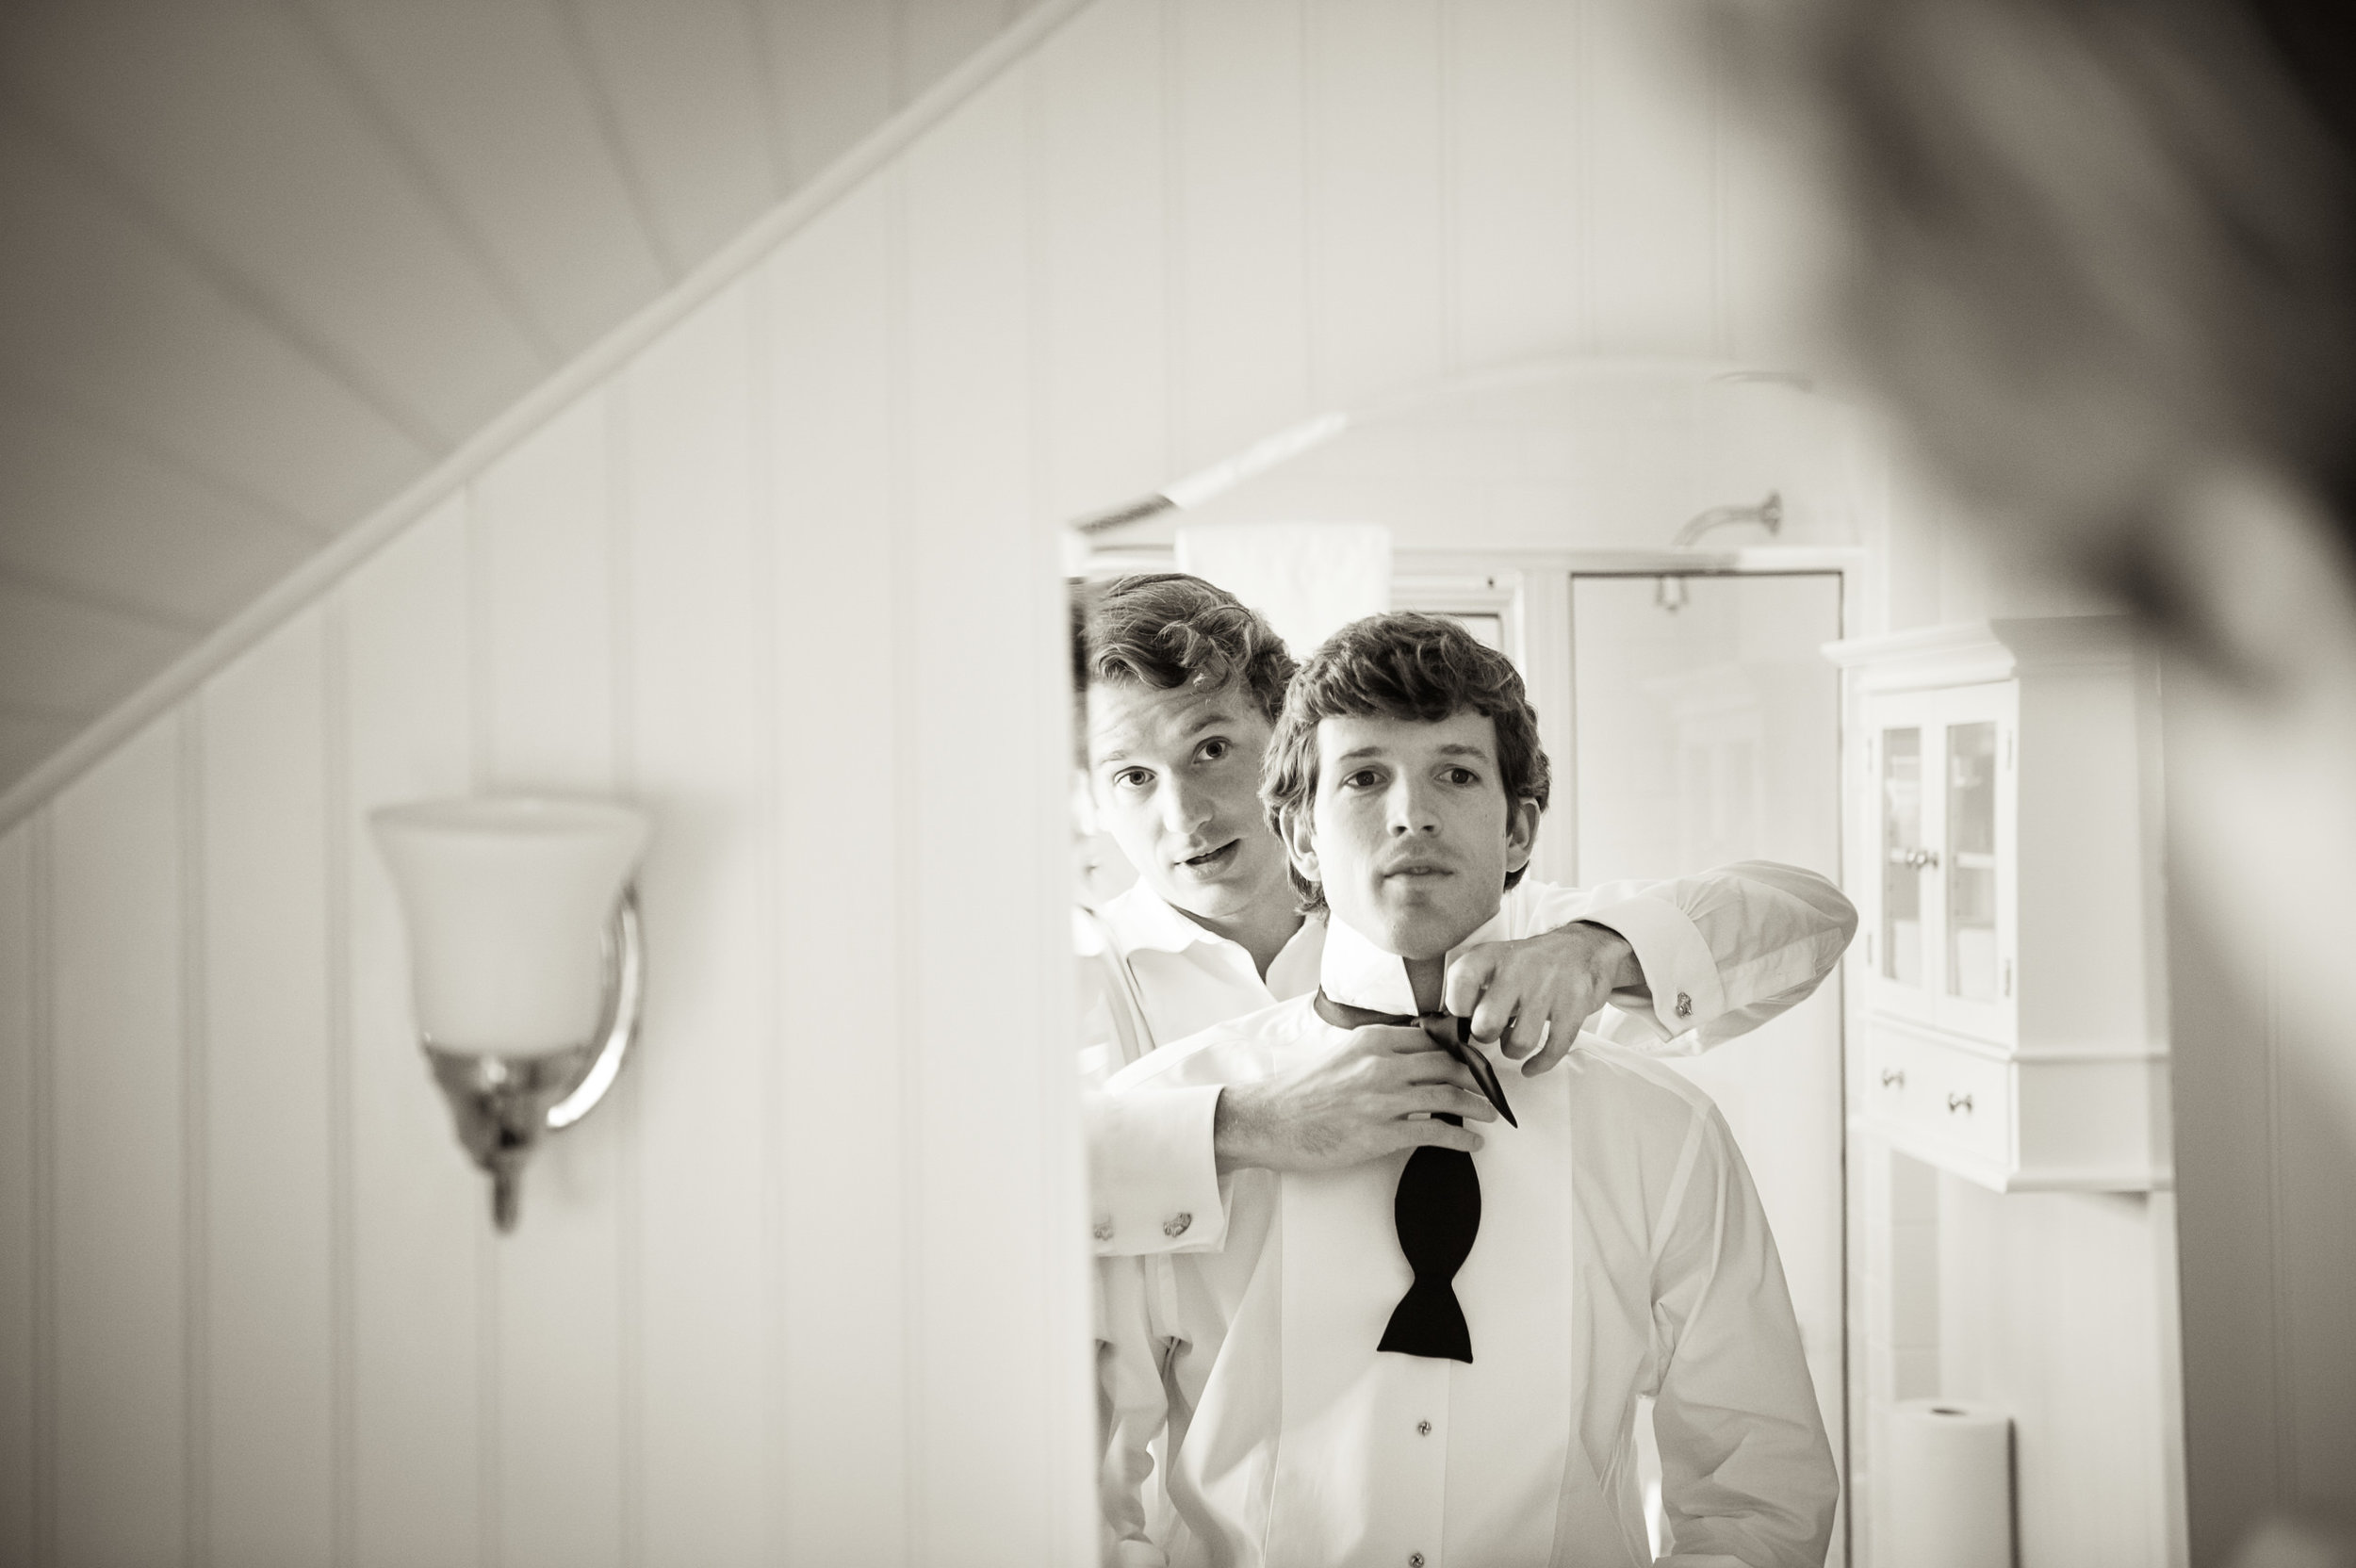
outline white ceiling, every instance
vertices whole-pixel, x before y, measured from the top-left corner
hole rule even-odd
[[[0,6],[0,791],[681,277],[1005,28],[1031,0],[55,0]]]

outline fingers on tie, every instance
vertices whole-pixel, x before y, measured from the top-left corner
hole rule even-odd
[[[1363,1027],[1355,1033],[1365,1037],[1369,1049],[1406,1055],[1432,1053],[1435,1050],[1432,1041],[1420,1026],[1375,1024]]]
[[[1420,1086],[1412,1099],[1413,1111],[1409,1114],[1423,1115],[1446,1113],[1481,1120],[1495,1120],[1498,1115],[1486,1096],[1477,1091],[1448,1085],[1432,1085]]]
[[[1539,1050],[1548,1035],[1548,1020],[1543,1015],[1534,1018],[1526,1014],[1515,1018],[1509,1028],[1501,1050],[1511,1059],[1518,1059]]]
[[[1486,952],[1477,950],[1461,957],[1448,968],[1444,979],[1442,1004],[1448,1011],[1458,1016],[1464,1016],[1473,1012],[1493,973],[1494,960]]]
[[[1502,988],[1492,987],[1481,998],[1471,1013],[1471,1034],[1478,1039],[1487,1042],[1496,1041],[1505,1035],[1513,1020],[1513,999],[1501,994]]]
[[[1407,1060],[1405,1083],[1417,1086],[1449,1086],[1472,1093],[1479,1093],[1479,1084],[1469,1069],[1450,1054],[1436,1050],[1429,1050]]]
[[[1478,1152],[1484,1144],[1481,1136],[1470,1129],[1433,1119],[1408,1123],[1413,1135],[1412,1144],[1455,1149],[1468,1153]]]
[[[1537,1076],[1558,1065],[1574,1044],[1582,1021],[1558,1018],[1551,1021],[1545,1045],[1523,1068],[1524,1076]]]

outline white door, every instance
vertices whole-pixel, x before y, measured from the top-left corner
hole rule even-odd
[[[1673,577],[1573,576],[1574,778],[1557,777],[1557,796],[1569,793],[1579,884],[1695,872],[1741,858],[1777,859],[1840,879],[1839,673],[1818,649],[1841,636],[1841,578],[1835,573]],[[1673,1064],[1714,1098],[1741,1144],[1776,1236],[1827,1431],[1844,1458],[1843,1139],[1841,987],[1830,979],[1808,1001],[1743,1038]],[[1831,1562],[1844,1560],[1843,1530],[1837,1531]]]

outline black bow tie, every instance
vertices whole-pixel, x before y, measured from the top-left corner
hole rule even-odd
[[[1473,1362],[1468,1327],[1451,1282],[1472,1249],[1481,1218],[1481,1185],[1469,1153],[1428,1145],[1414,1150],[1401,1173],[1395,1199],[1395,1224],[1401,1250],[1414,1273],[1413,1282],[1395,1309],[1377,1349],[1426,1357]],[[1420,1026],[1437,1045],[1466,1065],[1491,1102],[1509,1124],[1517,1125],[1494,1070],[1470,1039],[1469,1021],[1438,1011],[1418,1017],[1383,1013],[1336,1003],[1320,989],[1312,1004],[1319,1018],[1334,1027],[1350,1029],[1373,1025]],[[1461,1126],[1461,1117],[1435,1112],[1443,1119]]]

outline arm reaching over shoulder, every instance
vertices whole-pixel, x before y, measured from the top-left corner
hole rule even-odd
[[[1622,881],[1582,890],[1527,882],[1508,894],[1505,909],[1516,939],[1466,947],[1451,962],[1444,996],[1450,1010],[1473,1019],[1476,1037],[1503,1040],[1507,1056],[1527,1057],[1525,1074],[1545,1071],[1567,1051],[1584,1021],[1608,1000],[1621,1014],[1597,1031],[1614,1043],[1657,1054],[1696,1054],[1747,1032],[1807,998],[1832,970],[1856,932],[1857,910],[1828,879],[1801,868],[1746,860],[1691,876],[1657,881]]]
[[[1669,1195],[1657,1241],[1654,1294],[1655,1428],[1661,1458],[1669,1550],[1663,1568],[1821,1568],[1827,1551],[1840,1486],[1774,1239],[1749,1173],[1719,1112],[1704,1105],[1696,1116],[1678,1182]]]

